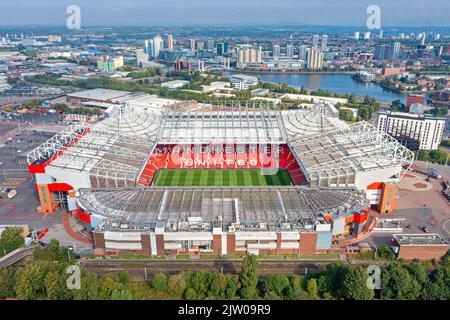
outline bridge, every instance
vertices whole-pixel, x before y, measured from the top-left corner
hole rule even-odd
[[[21,247],[0,258],[0,269],[2,268],[6,268],[10,266],[15,264],[21,260],[29,256],[32,256],[34,252],[34,247]]]

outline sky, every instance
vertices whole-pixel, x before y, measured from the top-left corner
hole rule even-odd
[[[12,0],[0,0],[0,25],[64,25],[68,16],[66,10],[69,5],[78,5],[81,10],[81,24],[88,26],[102,25],[119,26],[153,26],[186,25],[263,25],[271,24],[284,25],[290,24],[309,25],[324,25],[365,26],[368,15],[366,11],[368,6],[374,4],[379,6],[381,10],[381,24],[387,26],[427,26],[429,20],[432,26],[450,26],[450,0]]]

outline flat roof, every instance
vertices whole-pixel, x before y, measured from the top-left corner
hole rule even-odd
[[[97,88],[97,89],[88,90],[84,91],[67,94],[68,97],[80,98],[82,99],[103,100],[105,101],[125,96],[131,94],[131,92],[115,90]]]
[[[409,245],[413,246],[416,245],[423,246],[440,245],[444,245],[448,246],[449,245],[447,241],[437,234],[394,234],[393,236],[396,241],[401,245]]]

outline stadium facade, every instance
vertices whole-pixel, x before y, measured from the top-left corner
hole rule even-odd
[[[95,125],[76,124],[68,127],[28,154],[29,171],[34,175],[40,202],[39,212],[53,212],[60,206],[69,211],[92,231],[96,248],[110,252],[128,252],[161,255],[168,253],[200,253],[229,254],[241,253],[308,254],[326,252],[341,239],[359,238],[369,233],[376,219],[375,212],[392,213],[396,194],[396,185],[414,158],[413,153],[366,121],[350,125],[338,119],[338,111],[331,105],[318,104],[304,109],[280,111],[272,109],[261,102],[251,104],[224,106],[195,103],[186,111],[167,107],[161,111],[125,103],[115,115]],[[286,170],[293,182],[288,186],[226,185],[189,186],[180,181],[173,185],[155,187],[152,183],[158,171],[168,169],[226,170],[257,169],[263,175],[272,175],[279,170]]]

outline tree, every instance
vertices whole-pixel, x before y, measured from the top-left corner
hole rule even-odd
[[[111,300],[132,300],[133,298],[132,293],[127,289],[120,290],[116,289],[111,293]]]
[[[224,299],[224,289],[225,289],[221,282],[220,274],[210,274],[209,294],[207,295],[211,297],[211,298],[220,299]]]
[[[353,121],[355,120],[353,115],[353,111],[348,109],[340,109],[339,112],[339,119],[346,121]]]
[[[100,280],[96,274],[91,272],[83,272],[81,276],[81,288],[75,292],[75,299],[80,300],[95,300],[99,299],[100,287]]]
[[[167,284],[167,288],[169,292],[177,295],[181,295],[183,293],[187,286],[185,278],[183,274],[179,273],[180,274],[173,275],[169,277]]]
[[[60,273],[56,271],[52,271],[48,272],[44,279],[44,285],[46,294],[46,298],[49,300],[61,300],[65,298],[66,285],[64,281],[63,280],[64,278],[61,273]]]
[[[191,288],[192,288],[198,293],[206,295],[208,291],[209,285],[209,275],[207,272],[203,271],[196,271],[191,274],[189,282]]]
[[[16,294],[17,298],[25,300],[35,300],[43,290],[44,286],[44,279],[46,275],[46,269],[44,265],[39,263],[33,263],[28,265],[18,273],[18,277],[16,282],[15,289]]]
[[[318,289],[317,280],[314,278],[312,278],[307,281],[307,291],[309,295],[310,299],[318,299]]]
[[[382,274],[381,283],[381,295],[383,299],[410,300],[416,299],[419,295],[421,288],[419,284],[415,279],[411,277],[407,270],[398,262],[394,262],[389,265]]]
[[[11,252],[24,245],[24,240],[22,234],[22,228],[16,227],[8,227],[1,233],[0,240],[0,256],[6,255],[7,254]]]
[[[103,300],[109,300],[111,297],[112,292],[117,289],[115,281],[110,277],[108,276],[104,278],[101,284],[99,291],[99,298]]]
[[[450,300],[450,268],[447,266],[441,266],[439,269],[435,270],[430,274],[429,281],[425,283],[421,294],[421,298],[429,300]]]
[[[230,274],[226,274],[225,276],[226,286],[225,295],[225,299],[235,299],[237,295],[237,291],[240,289],[239,276],[238,275]]]
[[[197,297],[197,295],[194,289],[190,288],[189,288],[185,291],[184,298],[187,300],[195,300]]]
[[[165,291],[167,287],[167,277],[166,275],[162,273],[157,273],[159,274],[155,274],[151,281],[151,283],[152,287],[158,291]]]
[[[241,297],[245,299],[253,299],[258,296],[257,287],[259,276],[258,267],[258,263],[255,255],[250,254],[244,257],[242,264],[241,270],[239,274],[239,281],[241,286],[240,293]]]
[[[8,269],[4,269],[0,270],[0,299],[8,298],[12,298],[15,297],[15,292],[14,290],[16,274],[14,268],[6,268]]]
[[[344,277],[343,289],[345,298],[351,300],[372,300],[375,292],[367,287],[367,283],[368,275],[366,271],[359,267],[354,269],[350,269],[348,273]]]
[[[409,263],[406,267],[407,270],[414,279],[422,286],[428,281],[428,275],[426,270],[423,264],[419,262],[415,261]]]
[[[331,295],[336,298],[343,297],[343,283],[345,276],[349,270],[348,266],[340,262],[338,263],[334,263],[327,265],[327,270],[320,275],[319,276],[317,281],[318,287],[322,297],[327,293]]]
[[[281,297],[285,294],[285,290],[289,288],[290,286],[289,281],[287,277],[283,275],[268,275],[265,280],[264,283],[264,290],[266,293],[269,292],[273,292],[277,295]]]

